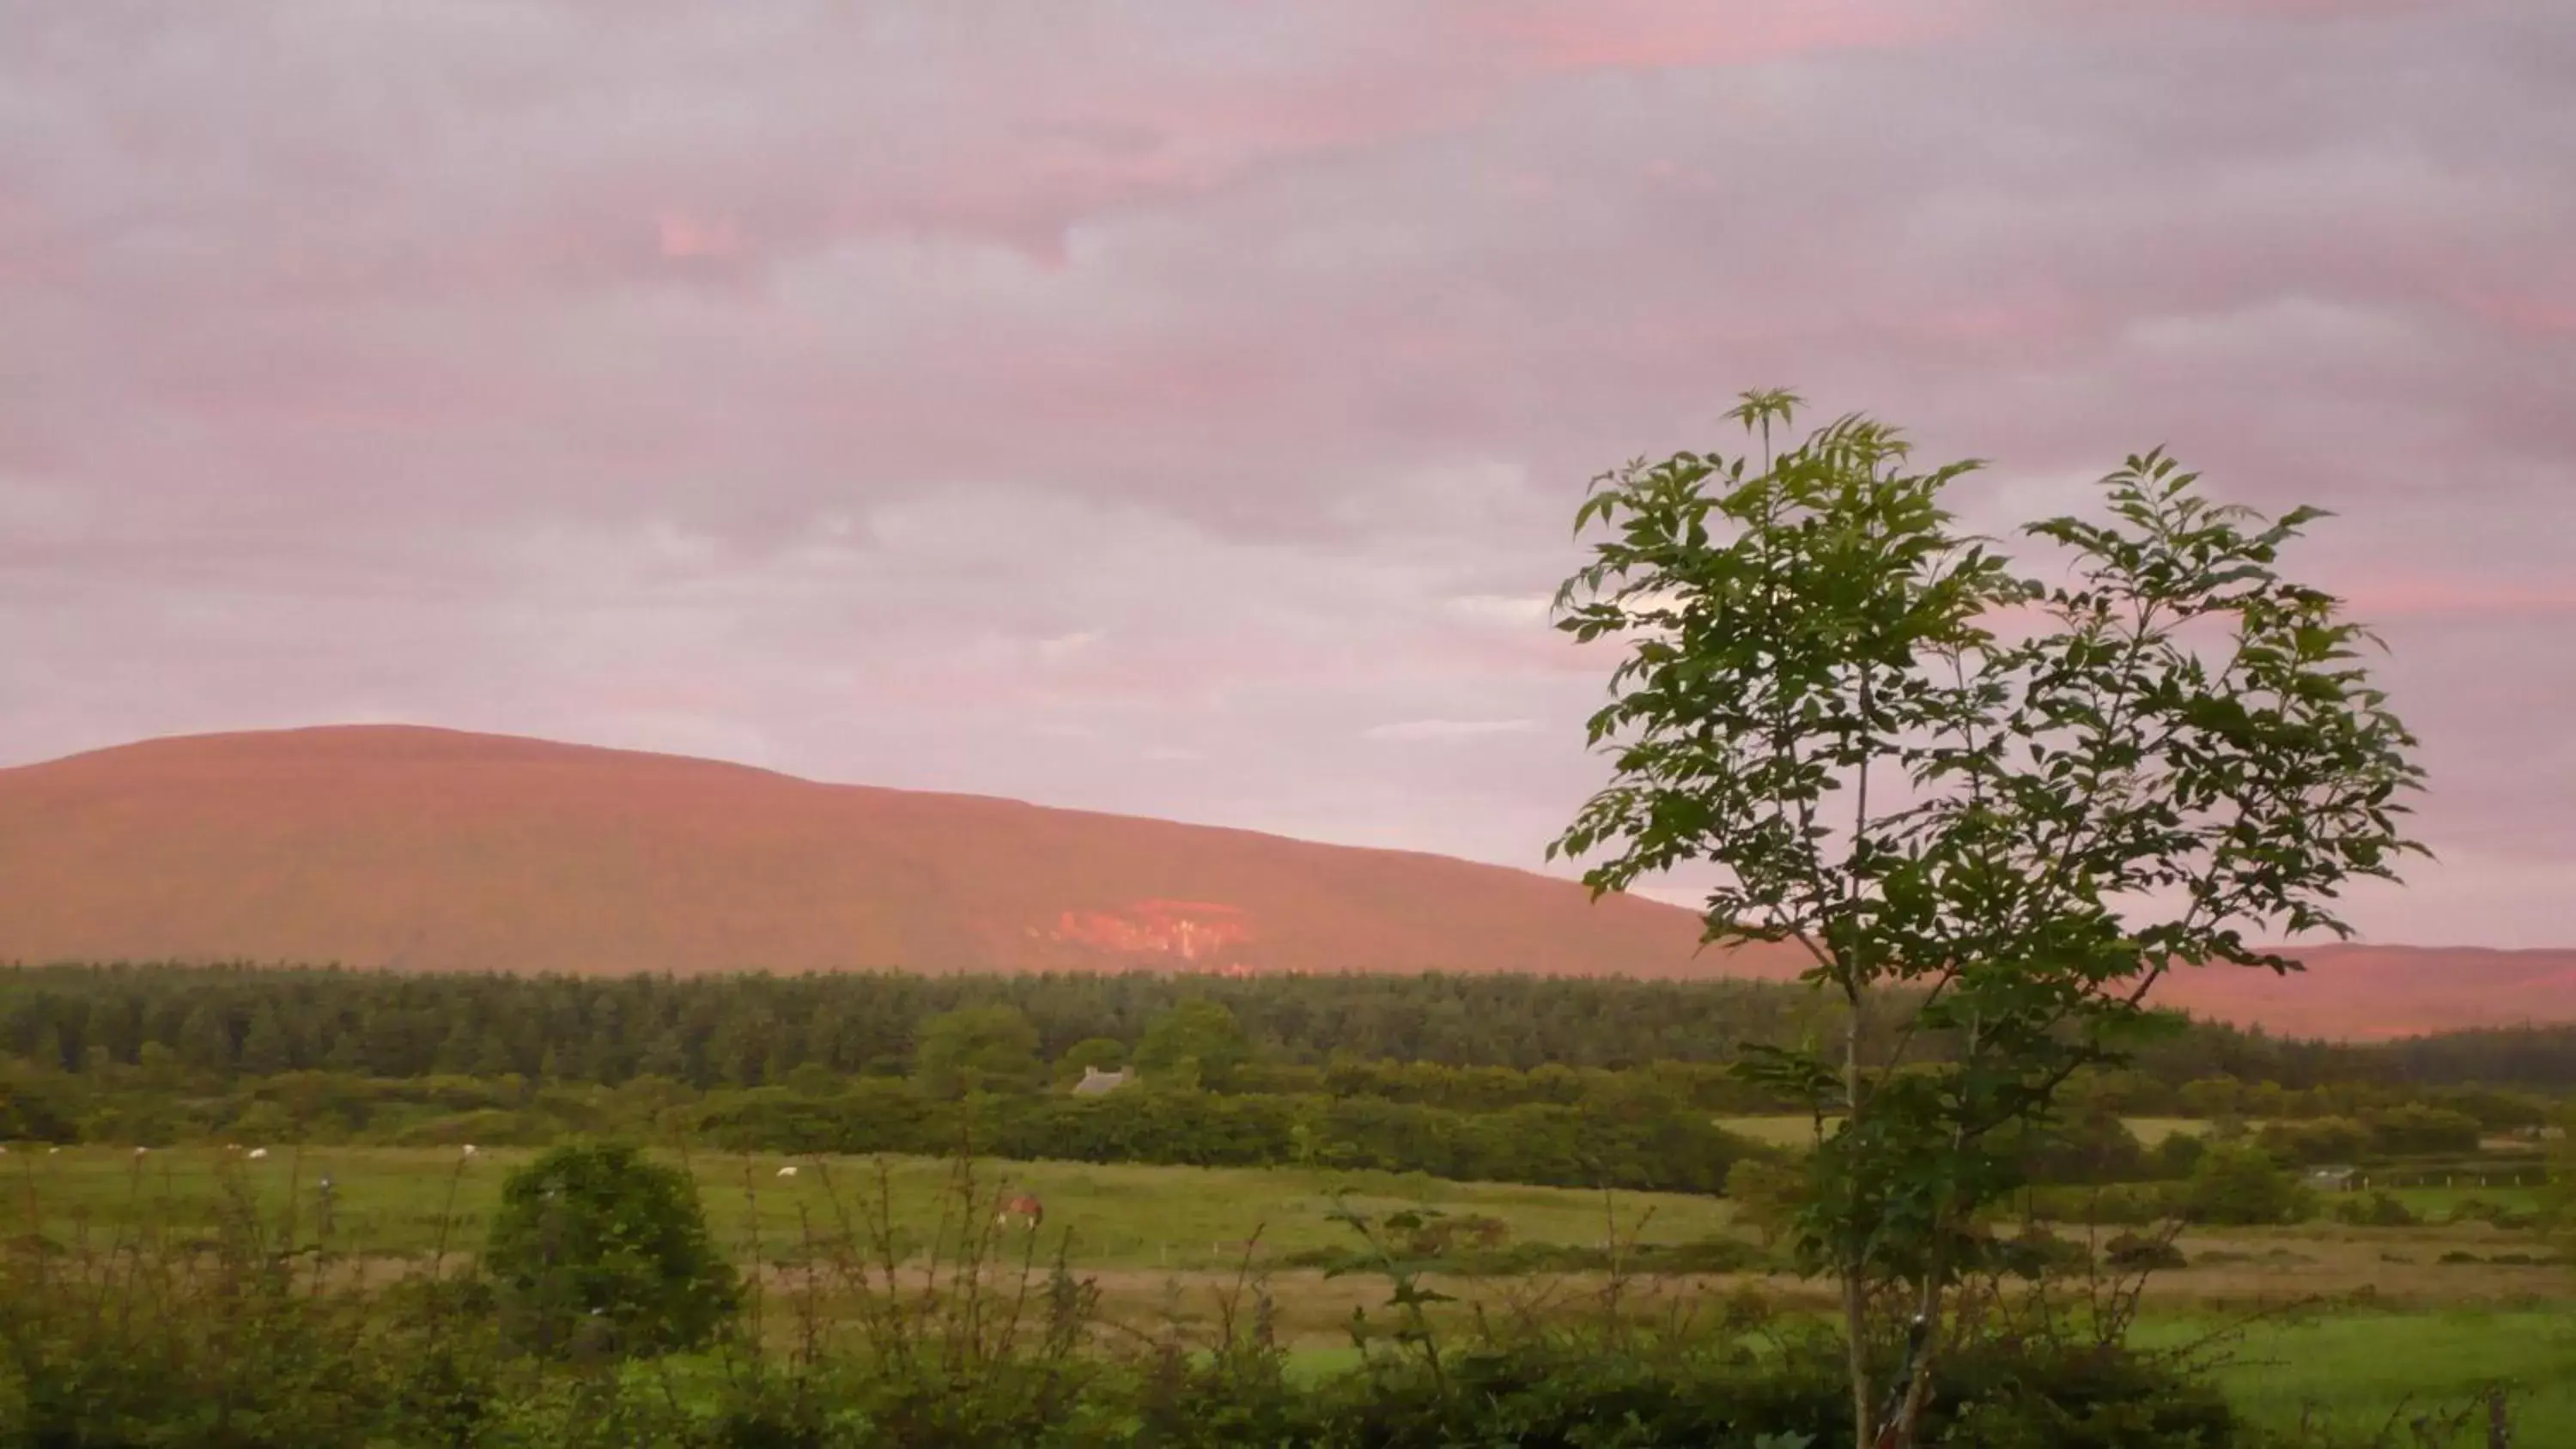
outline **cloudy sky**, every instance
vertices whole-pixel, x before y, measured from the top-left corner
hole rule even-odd
[[[828,779],[980,792],[1528,864],[1601,774],[1579,743],[1604,667],[1545,630],[1538,601],[1580,559],[1566,529],[1587,476],[1631,456],[1719,444],[1731,394],[1775,382],[1906,425],[1927,455],[1993,458],[1960,501],[1983,527],[2073,506],[2124,453],[2166,443],[2237,500],[2338,509],[2295,562],[2384,628],[2388,679],[2435,776],[2419,822],[2444,859],[2354,910],[2377,940],[2576,944],[2576,6],[2532,0],[1778,0],[918,4],[287,0],[226,5],[0,4],[0,764],[164,733],[394,719],[719,756]]]

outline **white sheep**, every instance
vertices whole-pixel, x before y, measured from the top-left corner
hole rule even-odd
[[[268,1155],[265,1147],[250,1149],[246,1155],[249,1160],[258,1160],[263,1159]]]
[[[776,1175],[781,1178],[795,1178],[798,1173],[798,1168],[792,1164],[780,1168]]]

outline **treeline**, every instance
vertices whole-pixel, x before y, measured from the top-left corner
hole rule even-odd
[[[2556,1092],[2576,1088],[2576,1023],[2458,1031],[2396,1040],[2367,1049],[2400,1079],[2433,1083],[2473,1082]]]
[[[573,1138],[602,1136],[716,1149],[797,1154],[987,1154],[1019,1159],[1192,1166],[1283,1166],[1418,1173],[1457,1180],[1717,1194],[1736,1161],[1759,1150],[1647,1073],[1576,1075],[1566,1101],[1526,1101],[1482,1111],[1368,1097],[1139,1085],[1091,1098],[1047,1091],[978,1090],[951,1097],[927,1081],[799,1074],[797,1086],[700,1089],[646,1075],[615,1087],[447,1076],[384,1080],[320,1071],[237,1078],[225,1085],[162,1063],[75,1075],[22,1066],[0,1072],[0,1140],[159,1146],[188,1143],[538,1146]]]
[[[197,1141],[532,1145],[602,1134],[788,1153],[975,1153],[1107,1163],[1364,1168],[1542,1185],[1718,1193],[1739,1161],[1768,1154],[1718,1126],[1720,1116],[1793,1110],[1718,1060],[1530,1068],[1311,1054],[1315,1043],[1276,1028],[1309,980],[1257,984],[1142,977],[963,982],[894,977],[588,982],[144,969],[22,973],[3,1017],[16,1058],[0,1070],[0,1140],[158,1145]],[[2053,1121],[2015,1149],[2031,1181],[2110,1183],[2173,1178],[2191,1170],[2199,1144],[2178,1135],[2149,1153],[2123,1119],[2177,1113],[2213,1120],[2230,1136],[2259,1121],[2264,1150],[2288,1163],[2476,1153],[2484,1134],[2539,1127],[2554,1105],[2532,1094],[2489,1087],[2339,1080],[2301,1089],[2218,1074],[2174,1083],[2144,1064],[2083,1073],[2068,1083]],[[1418,1003],[1433,992],[1482,986],[1474,977],[1390,983],[1336,978],[1352,997]],[[922,1017],[868,999],[936,984],[956,1003]],[[1127,1022],[1113,1010],[1158,1001],[1124,1036],[1075,1034]],[[1602,983],[1518,982],[1515,988],[1599,989]],[[1225,996],[1273,1028],[1259,1036]]]
[[[1009,1006],[1029,1022],[1039,1055],[1054,1062],[1086,1042],[1138,1043],[1152,1021],[1189,999],[1218,1002],[1238,1020],[1272,1091],[1320,1087],[1320,1073],[1364,1063],[1525,1075],[1549,1068],[1635,1070],[1658,1062],[1724,1066],[1748,1043],[1783,1044],[1840,1026],[1834,1005],[1802,987],[1769,983],[1575,979],[1493,975],[1207,977],[1152,974],[935,977],[898,974],[591,978],[389,974],[323,969],[148,966],[0,967],[0,1051],[74,1074],[165,1054],[190,1070],[228,1078],[316,1070],[385,1079],[459,1075],[612,1085],[647,1075],[704,1089],[782,1084],[803,1067],[846,1076],[909,1075],[925,1023],[958,1010]],[[2187,1085],[2222,1078],[2291,1095],[2289,1104],[2240,1105],[2247,1115],[2349,1114],[2356,1104],[2321,1099],[2360,1086],[2392,1089],[2366,1105],[2388,1105],[2412,1088],[2482,1084],[2548,1092],[2576,1090],[2576,1025],[2460,1033],[2370,1045],[2297,1041],[2197,1022],[2143,1048],[2122,1078],[2129,1111],[2208,1113],[2182,1096]],[[1435,1102],[1459,1083],[1433,1073],[1424,1087],[1390,1081],[1382,1095]],[[2298,1093],[2320,1101],[2312,1113],[2296,1105]],[[1509,1093],[1490,1075],[1481,1091]]]
[[[73,1072],[103,1063],[139,1064],[152,1043],[194,1069],[260,1075],[290,1070],[332,1070],[385,1078],[464,1074],[610,1083],[650,1074],[704,1087],[774,1084],[807,1063],[848,1075],[905,1075],[923,1022],[968,1007],[1008,1005],[1026,1016],[1049,1060],[1087,1039],[1139,1040],[1148,1022],[1186,999],[1213,999],[1235,1013],[1263,1061],[1319,1065],[1336,1056],[1458,1066],[1624,1068],[1658,1061],[1725,1062],[1744,1040],[1781,1041],[1832,1025],[1833,1013],[1806,990],[1766,983],[1601,981],[1497,975],[1209,977],[1132,973],[993,977],[878,973],[594,978],[392,974],[328,969],[141,965],[0,968],[0,1049]]]

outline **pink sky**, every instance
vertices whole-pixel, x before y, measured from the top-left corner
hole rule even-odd
[[[1530,865],[1601,773],[1579,744],[1601,675],[1548,636],[1529,605],[1579,560],[1566,528],[1586,477],[1629,456],[1723,443],[1713,420],[1739,388],[1777,383],[1908,426],[1926,454],[1996,460],[1960,497],[1981,527],[2082,504],[2084,481],[2161,442],[2236,499],[2337,510],[2294,564],[2352,596],[2393,645],[2385,675],[2434,776],[2419,826],[2444,859],[2352,908],[2373,939],[2511,945],[2576,943],[2576,68],[2576,8],[2555,4],[1834,0],[921,6],[282,2],[255,6],[21,6],[0,33],[0,761],[17,764],[157,733],[401,719],[728,757],[822,778],[989,793]]]

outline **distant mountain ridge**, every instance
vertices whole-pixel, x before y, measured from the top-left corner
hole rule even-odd
[[[1505,867],[979,797],[830,784],[714,761],[411,726],[334,726],[160,739],[0,771],[0,959],[330,961],[371,969],[608,973],[899,968],[947,973],[1158,968],[1222,971],[1506,971],[1576,975],[1788,977],[1802,962],[1792,947],[1700,952],[1692,912],[1630,896],[1591,902],[1579,884]],[[2511,952],[2344,946],[2297,950],[2315,969],[2285,981],[2245,971],[2187,973],[2162,1000],[2300,1035],[2361,1035],[2576,1018],[2576,950]]]

